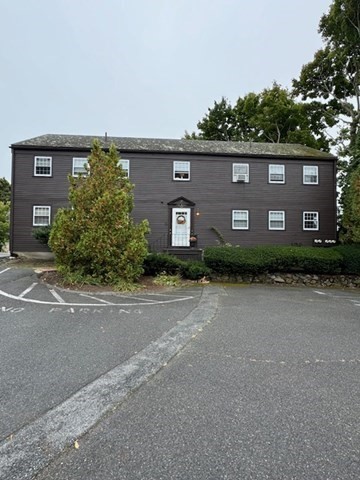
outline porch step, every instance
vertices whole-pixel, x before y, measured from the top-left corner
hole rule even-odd
[[[198,248],[189,248],[169,247],[163,249],[163,253],[164,253],[175,256],[178,258],[182,260],[186,260],[201,261],[203,257],[203,250]]]

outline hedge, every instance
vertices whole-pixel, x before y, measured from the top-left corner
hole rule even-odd
[[[172,255],[151,253],[145,259],[143,266],[145,275],[150,275],[154,276],[163,273],[171,275],[175,274],[179,274],[184,278],[192,280],[197,280],[206,276],[210,276],[211,272],[209,268],[202,262],[198,261],[187,261],[181,260]]]
[[[334,246],[334,250],[338,252],[342,257],[342,273],[347,274],[351,274],[360,275],[360,244],[354,244],[352,245],[343,245],[335,247]]]
[[[324,274],[333,274],[340,273],[342,269],[343,259],[342,254],[333,248],[296,247],[286,246],[264,246],[260,247],[247,248],[235,247],[209,247],[205,249],[204,256],[204,261],[207,266],[216,273],[221,275],[236,276],[243,274],[258,274],[268,272],[298,272]]]
[[[167,254],[148,254],[143,265],[146,275],[157,275],[163,272],[171,275],[179,273],[182,277],[194,280],[211,276],[212,271],[215,275],[223,275],[234,277],[244,274],[255,275],[270,272],[297,272],[317,274],[349,274],[360,275],[360,245],[345,245],[327,248],[315,247],[285,246],[261,246],[248,248],[225,246],[209,247],[204,250],[204,262],[184,261]]]

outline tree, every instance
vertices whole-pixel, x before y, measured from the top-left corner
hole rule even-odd
[[[342,202],[343,212],[340,231],[340,240],[344,243],[360,243],[360,132],[350,151],[352,162],[352,167],[348,173],[348,183],[344,185],[343,189]]]
[[[360,243],[360,165],[351,173],[349,187],[347,193],[344,197],[344,211],[342,221],[341,239],[343,243]]]
[[[1,251],[8,241],[9,237],[9,203],[5,203],[2,201],[0,201],[0,251]]]
[[[269,142],[274,143],[300,143],[314,148],[329,150],[329,143],[325,133],[326,123],[323,117],[313,103],[298,102],[293,99],[291,92],[274,82],[272,87],[264,90],[258,94],[254,93],[249,93],[243,97],[239,97],[234,107],[223,97],[220,102],[214,102],[214,108],[208,108],[208,112],[202,120],[198,122],[197,126],[199,133],[185,134],[185,138],[194,139],[233,141]]]
[[[360,0],[333,0],[328,13],[323,15],[320,21],[319,30],[325,46],[315,53],[313,60],[302,67],[299,79],[293,81],[294,90],[295,94],[301,95],[303,99],[322,99],[322,103],[318,104],[327,119],[339,125],[340,129],[339,135],[336,140],[339,146],[339,155],[348,157],[355,144],[360,127]]]
[[[114,145],[111,145],[108,153],[102,151],[99,141],[94,141],[92,150],[88,160],[88,176],[69,177],[70,184],[69,193],[70,208],[60,209],[57,213],[50,234],[49,245],[54,253],[58,268],[67,278],[89,283],[103,283],[120,285],[124,282],[133,282],[143,273],[142,265],[147,252],[147,242],[144,235],[149,231],[146,219],[136,226],[131,217],[133,206],[133,187],[119,163],[119,157]]]
[[[6,203],[10,203],[11,197],[11,186],[9,182],[3,177],[4,178],[0,178],[0,201]]]
[[[319,107],[326,117],[338,125],[338,133],[335,139],[340,160],[339,164],[340,170],[339,180],[342,191],[340,202],[343,213],[341,224],[342,238],[349,242],[353,230],[350,226],[349,220],[355,221],[354,215],[356,211],[352,201],[357,198],[356,185],[353,174],[359,166],[360,134],[360,0],[333,0],[328,13],[323,15],[320,21],[319,30],[325,46],[316,52],[312,61],[303,66],[299,79],[293,81],[294,91],[304,99],[322,99]]]

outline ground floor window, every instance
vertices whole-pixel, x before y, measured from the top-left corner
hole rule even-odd
[[[317,212],[303,212],[303,230],[308,230],[315,231],[319,230],[319,213]]]
[[[50,225],[51,211],[51,207],[49,206],[34,206],[33,209],[33,226],[45,226]]]
[[[249,226],[249,214],[248,210],[233,210],[232,213],[232,228],[235,229],[244,230],[248,230]]]
[[[269,211],[269,230],[285,230],[285,212],[283,211]]]

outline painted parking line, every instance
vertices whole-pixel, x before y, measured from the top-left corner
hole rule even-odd
[[[64,291],[59,293],[58,289],[52,288],[45,284],[37,282],[31,284],[20,293],[15,295],[4,290],[0,290],[0,296],[17,301],[42,305],[57,305],[73,307],[121,307],[169,304],[193,299],[197,295],[192,292],[188,292],[184,295],[174,294],[163,294],[151,293],[140,296],[135,295],[121,295],[108,293],[110,300],[100,299],[101,295],[92,295],[89,293],[84,293],[73,291]],[[0,275],[12,270],[10,267],[0,271]],[[71,299],[75,297],[75,301],[71,301],[65,300],[69,295]],[[50,301],[37,298],[39,296],[43,298],[50,297]],[[87,303],[85,299],[93,300]],[[30,292],[32,298],[29,297]]]
[[[0,274],[4,273],[12,268],[10,267],[9,267],[5,269],[0,271]]]
[[[65,300],[53,289],[49,289],[50,292],[58,302],[64,304],[65,302]]]
[[[39,284],[36,282],[31,285],[20,294],[19,295],[18,297],[21,299],[22,298],[33,290],[35,286]]]
[[[111,305],[111,302],[105,301],[107,300],[100,299],[96,297],[86,294],[80,294],[80,296],[92,299],[93,300],[95,300],[101,303],[107,304]]]
[[[113,302],[109,302],[106,304],[101,304],[104,306],[128,306],[151,305],[167,304],[171,303],[188,300],[189,300],[195,297],[191,296],[186,296],[182,297],[177,297],[172,299],[152,301],[151,303],[142,301],[142,302],[121,303]],[[27,298],[13,295],[0,290],[0,294],[8,298],[15,300],[19,300],[23,302],[39,304],[48,305],[57,305],[61,302],[53,302]],[[60,304],[67,306],[99,306],[100,303],[98,299],[98,303],[86,303],[68,302],[64,302]]]
[[[353,295],[349,295],[348,293],[340,294],[341,295],[331,292],[326,292],[314,290],[314,294],[315,293],[319,295],[338,300],[343,300],[349,302],[350,302],[355,306],[360,306],[360,296],[355,291]]]
[[[75,306],[84,307],[91,306],[95,307],[100,305],[105,307],[108,306],[137,306],[152,305],[169,304],[182,301],[190,300],[194,298],[194,296],[186,295],[188,296],[162,295],[160,296],[166,299],[161,299],[148,301],[123,302],[112,302],[102,301],[97,298],[97,303],[92,303],[56,301],[48,301],[25,297],[25,290],[22,294],[15,296],[17,295],[10,294],[0,289],[0,295],[1,295],[7,298],[23,302],[30,303],[45,305],[52,305]],[[165,297],[172,297],[168,298]]]

